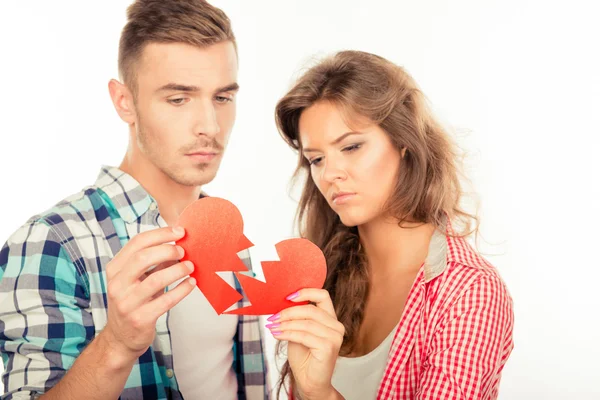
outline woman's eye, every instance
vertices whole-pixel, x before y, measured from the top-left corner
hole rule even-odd
[[[311,160],[309,160],[309,164],[311,165],[315,165],[315,166],[319,164],[322,158],[320,157],[316,158]]]
[[[355,144],[351,145],[342,149],[342,151],[350,152],[359,149],[361,146],[361,144]]]

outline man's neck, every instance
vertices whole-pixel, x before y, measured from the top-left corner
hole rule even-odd
[[[199,198],[201,191],[201,186],[187,186],[179,184],[173,180],[154,165],[144,158],[140,156],[136,157],[128,154],[122,162],[119,168],[124,172],[130,175],[156,200],[161,216],[169,226],[174,226],[177,222],[179,216],[188,205]]]

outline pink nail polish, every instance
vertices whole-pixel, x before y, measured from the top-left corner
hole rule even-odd
[[[283,333],[280,331],[271,331],[271,333],[275,336],[281,335]]]
[[[273,322],[279,319],[280,317],[280,313],[278,313],[272,316],[267,319],[268,321]]]
[[[286,297],[287,300],[292,300],[298,297],[299,297],[299,293],[297,292],[294,293]]]
[[[274,323],[272,324],[268,324],[267,323],[266,328],[271,329],[279,327],[282,324],[278,323]]]

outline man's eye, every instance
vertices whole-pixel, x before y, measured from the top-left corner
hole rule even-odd
[[[227,97],[221,96],[216,96],[215,99],[218,103],[226,103],[232,101],[232,99]]]
[[[184,104],[184,103],[186,99],[184,98],[177,98],[175,99],[169,99],[168,102],[175,105],[180,105]]]

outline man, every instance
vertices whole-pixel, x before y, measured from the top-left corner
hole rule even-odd
[[[129,126],[129,146],[119,168],[103,167],[95,184],[31,219],[11,236],[0,252],[0,346],[6,371],[2,378],[6,393],[2,399],[175,399],[188,398],[233,399],[262,399],[268,397],[259,321],[254,317],[218,316],[188,276],[194,265],[178,262],[185,253],[172,243],[186,233],[175,224],[184,208],[202,195],[201,187],[215,178],[235,120],[237,81],[237,54],[235,38],[226,14],[202,0],[153,1],[137,0],[128,8],[128,21],[122,32],[119,51],[119,70],[122,82],[111,80],[108,88],[117,113]],[[248,266],[250,256],[239,254]],[[233,274],[224,278],[234,285]]]

